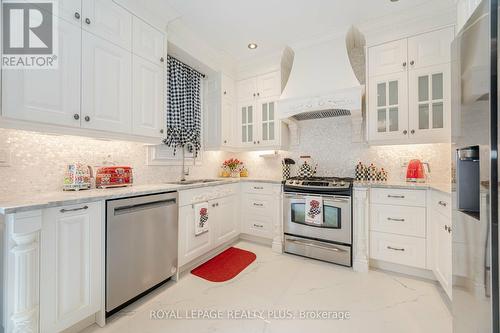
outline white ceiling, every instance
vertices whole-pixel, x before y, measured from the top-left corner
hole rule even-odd
[[[181,20],[191,31],[214,47],[229,54],[236,59],[240,60],[255,56],[263,56],[281,51],[284,46],[323,35],[334,33],[336,28],[342,28],[352,24],[358,24],[368,21],[373,22],[380,18],[382,25],[384,17],[406,13],[410,12],[418,7],[421,14],[422,7],[427,8],[429,15],[433,10],[447,6],[453,6],[455,0],[400,0],[394,3],[389,0],[233,0],[149,0],[141,3],[156,13],[161,13],[169,20],[176,18]],[[249,50],[246,45],[251,42],[256,42],[259,46],[257,50]]]

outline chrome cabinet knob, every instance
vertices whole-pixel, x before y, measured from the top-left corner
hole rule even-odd
[[[90,25],[91,24],[91,20],[88,18],[86,18],[85,21],[86,24]]]
[[[415,130],[412,129],[411,132],[411,134],[415,134]]]
[[[407,62],[405,62],[407,61],[403,62],[402,66],[403,64],[403,67],[405,67],[407,66]]]
[[[79,114],[74,114],[74,116],[73,116],[75,120],[79,120],[80,116]]]
[[[160,129],[160,133],[163,134],[164,133],[164,129]]]
[[[160,59],[160,63],[161,61],[163,63],[164,61],[164,57],[161,57]]]
[[[89,116],[85,116],[84,119],[85,121],[89,122],[90,121],[90,117]]]
[[[410,60],[410,65],[412,65],[412,67],[415,63],[415,62],[413,59],[411,62]]]
[[[403,133],[405,135],[407,135],[408,131],[406,130],[404,130]]]
[[[81,16],[79,12],[75,12],[74,16],[76,19],[80,19]]]

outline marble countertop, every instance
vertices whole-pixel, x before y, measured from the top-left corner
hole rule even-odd
[[[90,202],[151,194],[174,191],[186,190],[242,182],[259,182],[281,184],[281,180],[271,179],[237,178],[220,178],[213,182],[182,185],[165,183],[161,184],[141,185],[136,185],[128,187],[74,191],[33,192],[13,195],[5,194],[0,194],[0,214],[8,214],[26,211],[42,209],[67,205],[80,204]]]
[[[451,194],[451,184],[447,183],[413,183],[401,181],[376,182],[364,182],[354,181],[354,188],[387,188],[410,189],[419,189],[426,190],[430,189],[435,190],[442,192],[446,194]]]

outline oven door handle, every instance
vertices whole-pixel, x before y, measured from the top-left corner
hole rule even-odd
[[[351,197],[338,196],[318,195],[316,196],[322,197],[324,202],[336,202],[349,203],[351,199]],[[287,194],[285,194],[285,198],[287,199],[304,200],[306,199],[307,195]]]
[[[347,252],[346,250],[340,249],[332,245],[330,246],[317,245],[317,244],[309,242],[303,242],[305,241],[289,238],[287,238],[286,241],[290,241],[290,242],[312,247],[325,250],[339,252]]]

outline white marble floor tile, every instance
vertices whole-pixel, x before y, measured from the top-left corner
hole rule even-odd
[[[255,252],[258,259],[234,279],[221,283],[213,283],[189,274],[184,275],[178,283],[170,282],[162,288],[109,319],[106,327],[100,328],[95,325],[86,329],[83,333],[108,333],[221,332],[236,333],[270,332],[275,333],[329,332],[434,333],[451,333],[451,315],[435,283],[379,271],[371,271],[367,273],[356,273],[348,268],[290,255],[274,254],[269,247],[243,241],[235,246]],[[151,312],[156,310],[174,311],[183,317],[191,310],[219,310],[225,315],[235,310],[265,311],[260,318],[242,320],[226,319],[173,319],[151,320]],[[348,311],[351,318],[346,320],[332,320],[281,319],[289,313],[298,316],[301,311]],[[268,311],[274,311],[274,317],[269,315]]]

